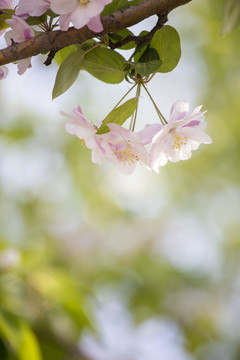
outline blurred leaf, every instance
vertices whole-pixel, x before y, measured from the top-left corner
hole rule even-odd
[[[18,356],[19,360],[42,360],[42,358],[39,347],[38,343],[34,334],[28,324],[19,317],[11,313],[2,310],[0,312],[0,333],[5,342],[9,344],[16,355]]]
[[[132,115],[136,108],[137,106],[138,100],[135,96],[135,98],[130,99],[118,107],[112,110],[103,121],[102,125],[101,126],[97,132],[97,134],[101,134],[109,132],[109,129],[107,125],[109,123],[114,123],[120,125],[121,125]]]
[[[19,358],[22,360],[41,360],[42,358],[39,347],[38,343],[34,334],[30,328],[27,324],[21,323],[20,328],[20,344],[18,352]]]
[[[17,351],[19,343],[18,342],[18,338],[16,328],[13,323],[12,319],[8,318],[10,317],[6,315],[8,314],[4,312],[0,308],[0,333],[2,338],[8,342],[14,351]]]
[[[125,64],[125,60],[123,56],[116,52],[112,50],[104,48],[98,48],[100,47],[94,49],[85,56],[84,69],[90,73],[91,75],[104,82],[113,84],[123,82],[125,75],[123,68]]]
[[[6,360],[7,358],[7,350],[5,345],[1,339],[0,337],[0,350],[1,360]]]
[[[73,322],[77,325],[78,329],[81,330],[84,328],[89,327],[93,329],[92,323],[90,321],[88,316],[84,310],[82,305],[83,305],[81,300],[80,298],[76,298],[75,301],[67,302],[64,303],[63,306],[66,311],[71,318]]]
[[[8,9],[4,10],[0,10],[6,12],[3,14],[0,13],[0,30],[1,30],[5,29],[9,27],[9,24],[6,23],[5,20],[13,18],[12,17],[12,15],[14,12],[15,11]]]
[[[225,34],[231,31],[239,24],[240,20],[240,0],[225,0],[225,5],[224,9],[222,26],[221,33],[224,34]]]
[[[162,62],[157,72],[163,72],[163,73],[172,71],[177,65],[180,59],[181,55],[180,38],[178,32],[172,27],[167,25],[158,30],[154,35],[150,44],[150,47],[156,49]]]
[[[63,270],[53,268],[49,268],[41,271],[36,271],[30,276],[29,280],[32,286],[45,297],[54,301],[61,302],[65,301],[68,299],[76,298],[77,291],[71,279],[67,273]]]

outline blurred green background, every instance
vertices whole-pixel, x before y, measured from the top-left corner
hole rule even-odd
[[[240,360],[240,197],[239,177],[240,169],[240,64],[239,27],[229,34],[220,36],[224,1],[195,0],[169,14],[169,24],[176,27],[181,37],[183,54],[179,65],[172,73],[159,75],[149,84],[149,89],[166,117],[172,103],[179,99],[189,100],[191,109],[200,104],[206,109],[207,131],[213,139],[213,145],[201,145],[189,161],[166,165],[157,175],[140,168],[131,176],[125,177],[109,165],[100,167],[91,163],[89,151],[80,145],[78,139],[65,133],[59,110],[69,111],[79,103],[88,117],[102,119],[129,87],[126,83],[117,86],[105,85],[84,72],[71,90],[52,103],[51,92],[57,67],[44,68],[41,59],[33,59],[33,67],[20,78],[14,66],[10,67],[10,76],[0,84],[0,339],[0,360],[78,360]],[[154,111],[147,97],[142,96],[138,128],[154,121]],[[155,22],[154,17],[144,23],[151,28]]]

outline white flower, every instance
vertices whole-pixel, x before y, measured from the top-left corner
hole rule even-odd
[[[203,116],[205,112],[201,112],[201,106],[196,107],[191,113],[188,113],[189,107],[189,103],[182,101],[177,101],[172,107],[168,123],[161,128],[155,135],[152,140],[152,146],[150,152],[150,167],[158,173],[160,166],[164,166],[168,160],[175,162],[182,160],[187,160],[192,156],[191,151],[197,149],[201,143],[208,144],[212,143],[212,139],[203,131],[206,126]]]

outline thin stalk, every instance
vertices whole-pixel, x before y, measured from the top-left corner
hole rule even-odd
[[[51,16],[50,18],[48,26],[50,32],[52,29],[52,25],[53,19]]]
[[[163,125],[167,124],[167,121],[166,120],[158,108],[151,95],[147,89],[147,87],[143,84],[142,84],[144,88],[151,100],[160,119],[160,120]]]
[[[120,100],[115,106],[113,109],[114,110],[123,100],[131,91],[137,84],[135,83],[127,92]]]
[[[138,84],[136,94],[137,100],[137,104],[136,109],[134,113],[134,116],[132,117],[131,124],[131,130],[134,131],[136,123],[137,116],[138,110],[139,99],[141,90],[141,84]]]

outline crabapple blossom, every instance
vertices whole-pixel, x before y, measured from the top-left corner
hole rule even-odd
[[[55,13],[60,15],[59,23],[61,30],[67,30],[71,21],[76,29],[79,29],[86,25],[87,25],[89,29],[95,32],[99,32],[103,30],[100,18],[100,14],[104,8],[106,4],[108,4],[113,0],[50,0],[50,7]]]
[[[96,121],[94,124],[86,118],[83,114],[80,106],[75,107],[70,115],[62,111],[61,114],[73,120],[64,124],[66,131],[72,135],[76,135],[83,143],[86,147],[92,150],[92,161],[95,163],[102,164],[111,157],[114,157],[114,154],[111,148],[109,143],[111,140],[108,134],[97,135],[96,133],[101,125],[101,121]]]
[[[135,169],[137,162],[147,166],[149,162],[149,155],[145,148],[139,135],[116,124],[111,123],[107,125],[111,131],[103,134],[96,134],[101,125],[101,121],[94,124],[85,118],[79,105],[69,114],[61,111],[62,115],[66,116],[72,120],[64,124],[67,132],[78,137],[79,139],[83,140],[85,146],[92,150],[92,161],[95,163],[102,164],[106,162],[107,160],[119,169],[124,174],[131,174]]]
[[[201,106],[196,107],[191,113],[188,113],[189,107],[189,103],[182,101],[177,101],[172,107],[169,120],[167,124],[162,126],[160,130],[155,135],[152,140],[152,146],[150,152],[150,166],[154,171],[159,172],[159,167],[165,165],[168,160],[175,162],[182,160],[187,160],[192,156],[191,151],[197,149],[201,143],[210,144],[213,140],[204,131],[206,124],[203,118],[205,112],[201,112]]]
[[[26,15],[35,16],[39,16],[45,13],[50,7],[50,0],[30,0],[32,1],[26,0],[20,0],[15,13],[17,16]]]
[[[9,9],[13,10],[14,8],[14,1],[12,0],[0,0],[0,9]]]
[[[143,165],[148,166],[149,160],[149,155],[144,146],[140,136],[136,133],[130,130],[128,130],[117,124],[111,123],[107,125],[111,131],[110,133],[112,136],[110,146],[112,149],[115,156],[108,159],[114,165],[124,174],[131,174],[134,170],[138,162]]]
[[[7,74],[8,76],[8,71],[9,71],[7,67],[5,66],[0,66],[0,80],[6,78]]]
[[[5,34],[5,39],[8,46],[12,45],[12,40],[18,43],[31,38],[34,36],[34,32],[32,28],[22,19],[18,17],[13,15],[11,19],[6,20],[6,23],[8,23],[12,29]],[[26,71],[26,69],[31,67],[31,58],[27,58],[27,59],[20,60],[17,62],[18,66],[18,74],[21,75]]]
[[[67,132],[73,135],[75,135],[80,139],[84,141],[85,145],[89,148],[91,148],[94,135],[97,131],[98,130],[98,126],[89,121],[83,114],[80,106],[78,106],[72,110],[72,114],[69,114],[62,111],[61,112],[62,115],[67,117],[71,119],[72,121],[64,124],[65,128]]]
[[[162,126],[161,124],[157,123],[155,124],[147,124],[144,129],[139,131],[138,134],[138,135],[141,139],[144,145],[146,145],[152,142],[153,137],[155,136],[157,132],[161,130]]]

